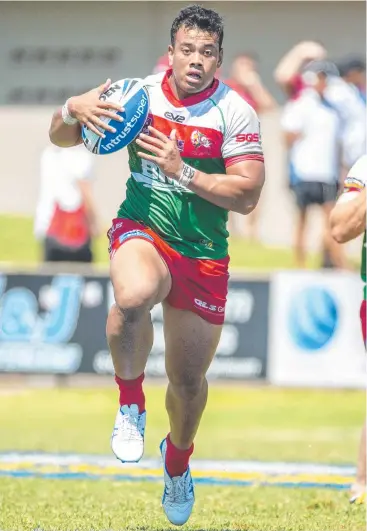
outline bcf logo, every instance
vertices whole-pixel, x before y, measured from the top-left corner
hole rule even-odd
[[[208,310],[214,312],[223,313],[225,309],[221,306],[211,305],[206,302],[199,299],[195,298],[194,301],[196,305],[206,310]]]

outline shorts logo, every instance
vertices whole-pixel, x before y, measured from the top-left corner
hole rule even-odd
[[[210,147],[212,143],[211,142],[204,134],[197,130],[195,130],[191,135],[191,141],[194,147],[198,148],[202,146],[206,148]]]
[[[116,230],[120,229],[123,225],[123,222],[118,222],[117,224],[113,225],[112,226],[109,230],[107,235],[108,235],[109,240],[112,241],[112,237]]]
[[[153,241],[152,237],[146,233],[140,230],[132,230],[120,235],[119,240],[120,244],[129,239],[136,237],[140,237],[148,240]]]
[[[225,308],[221,306],[212,305],[206,302],[196,298],[194,300],[195,305],[198,306],[204,310],[212,312],[223,313],[225,310]]]

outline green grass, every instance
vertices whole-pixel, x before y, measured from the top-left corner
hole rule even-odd
[[[359,436],[365,408],[363,391],[279,389],[272,387],[250,387],[215,383],[210,386],[209,400],[196,442],[195,458],[282,460],[354,463],[356,458]],[[8,531],[32,531],[36,529],[47,531],[167,531],[173,529],[164,518],[160,504],[162,483],[71,480],[19,479],[2,477],[0,481],[0,529]],[[196,489],[197,502],[193,516],[183,529],[190,531],[361,531],[365,528],[364,507],[348,505],[348,492],[334,490],[267,487],[219,487],[198,485]],[[40,450],[111,454],[109,440],[117,403],[117,389],[86,389],[60,388],[56,389],[6,391],[1,394],[0,423],[0,450]],[[146,456],[158,456],[158,444],[169,428],[164,407],[164,385],[146,384],[148,418],[146,436]]]
[[[195,457],[213,459],[249,459],[330,462],[338,463],[353,462],[357,453],[358,439],[364,411],[364,395],[362,391],[328,390],[330,391],[280,389],[269,387],[250,388],[238,385],[226,386],[215,384],[210,387],[209,401],[196,442]],[[106,390],[65,389],[26,390],[20,394],[1,396],[0,424],[1,428],[0,449],[63,451],[110,454],[109,437],[116,411],[117,392],[114,388]],[[147,385],[146,390],[148,418],[146,434],[146,456],[159,456],[158,445],[168,430],[168,421],[164,406],[165,386]]]
[[[40,247],[33,234],[33,219],[18,216],[0,215],[0,262],[13,262],[21,264],[33,264],[41,261]],[[231,238],[230,243],[231,267],[236,268],[244,268],[254,270],[266,271],[278,269],[295,267],[292,252],[287,249],[271,248],[239,238]],[[107,238],[103,234],[95,243],[95,256],[97,265],[108,265]],[[319,256],[311,255],[308,261],[308,267],[317,268],[319,261]]]
[[[0,528],[7,531],[32,531],[37,528],[46,531],[88,531],[95,530],[123,531],[167,531],[175,528],[169,525],[160,508],[162,485],[145,483],[116,483],[105,481],[94,482],[82,481],[26,480],[0,479]],[[360,506],[349,506],[346,493],[315,489],[303,490],[299,489],[259,488],[200,487],[196,487],[196,505],[190,521],[183,529],[189,531],[363,531],[365,527],[364,509]]]

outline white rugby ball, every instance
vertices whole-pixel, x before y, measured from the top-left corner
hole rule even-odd
[[[116,130],[115,134],[104,129],[105,138],[101,138],[84,125],[82,127],[82,139],[87,149],[95,154],[109,154],[117,151],[129,145],[139,134],[142,130],[147,119],[149,111],[149,97],[148,92],[144,85],[142,80],[134,79],[124,79],[113,83],[100,97],[101,100],[119,103],[124,108],[123,112],[115,112],[124,118],[122,122],[101,116],[101,120],[107,124],[111,123]]]

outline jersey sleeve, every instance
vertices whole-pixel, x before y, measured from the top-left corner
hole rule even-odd
[[[349,171],[347,177],[345,178],[343,191],[338,201],[339,202],[345,202],[354,198],[357,193],[361,192],[366,186],[367,182],[367,155],[361,156]]]
[[[222,147],[222,156],[225,162],[225,166],[228,167],[239,162],[246,160],[255,160],[264,161],[262,146],[261,141],[260,125],[258,117],[256,113],[249,104],[233,91],[227,96],[231,96],[231,100],[228,106],[228,110],[225,116],[225,130],[224,139]]]

